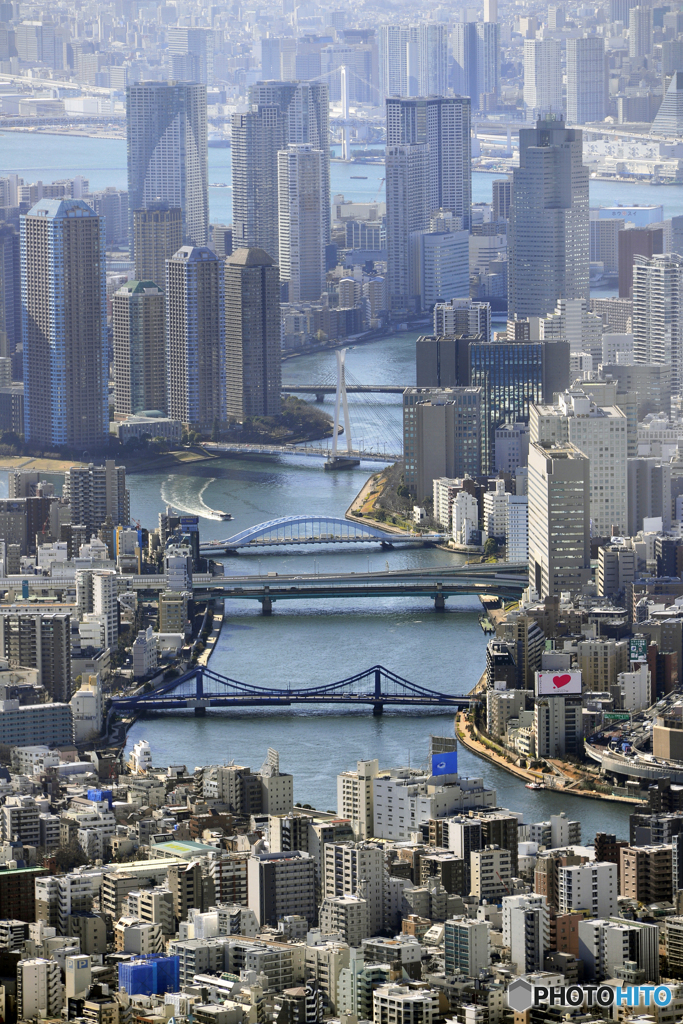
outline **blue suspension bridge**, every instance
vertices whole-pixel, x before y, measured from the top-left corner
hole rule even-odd
[[[371,706],[375,715],[381,715],[385,706],[469,708],[473,699],[462,695],[441,693],[408,681],[380,665],[376,665],[365,671],[336,682],[309,687],[296,688],[269,687],[249,685],[220,675],[207,668],[198,666],[183,676],[165,683],[153,691],[136,696],[114,699],[111,704],[112,712],[141,715],[145,713],[163,711],[194,710],[195,715],[204,716],[207,709],[219,708],[268,707],[288,707],[295,704],[314,705]]]

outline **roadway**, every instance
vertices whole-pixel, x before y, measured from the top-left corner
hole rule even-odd
[[[282,385],[280,390],[284,393],[299,394],[332,395],[336,394],[336,384],[317,385],[313,384],[302,384],[298,385]],[[346,384],[345,389],[347,393],[403,394],[410,385],[358,385]]]
[[[216,442],[205,442],[201,445],[208,453],[218,456],[222,454],[240,454],[252,456],[259,455],[290,455],[330,459],[332,454],[330,447],[303,447],[290,444],[282,445],[268,445]],[[349,451],[340,447],[338,451],[338,456],[345,458],[347,457],[383,463],[391,463],[399,461],[403,458],[402,453],[394,453],[359,450]]]
[[[444,609],[446,598],[453,596],[495,594],[508,599],[518,599],[528,583],[528,576],[519,565],[511,566],[506,571],[494,572],[488,564],[459,570],[399,570],[394,572],[337,574],[328,576],[318,574],[297,576],[272,574],[265,577],[215,577],[210,581],[194,588],[193,592],[196,599],[222,598],[228,600],[255,600],[261,603],[264,614],[271,613],[273,601],[397,597],[424,597],[434,600],[436,610]]]

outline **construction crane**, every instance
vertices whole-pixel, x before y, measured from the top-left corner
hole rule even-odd
[[[379,186],[375,195],[372,200],[373,203],[377,201],[381,190],[383,185],[384,185],[386,179],[387,178],[383,177],[380,182]]]

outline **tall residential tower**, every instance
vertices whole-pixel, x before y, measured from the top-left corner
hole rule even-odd
[[[108,437],[107,355],[104,223],[88,205],[81,199],[40,200],[21,220],[22,316],[26,440],[45,445],[68,445],[78,449],[101,446]]]
[[[207,245],[209,227],[208,194],[207,105],[205,85],[186,82],[154,82],[139,82],[127,88],[127,127],[129,211],[131,234],[133,238],[134,214],[160,199],[182,210],[183,242],[197,246]]]

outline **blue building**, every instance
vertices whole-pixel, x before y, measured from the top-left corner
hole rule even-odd
[[[118,964],[119,987],[124,989],[130,995],[148,995],[155,994],[159,995],[169,992],[178,992],[180,987],[179,976],[179,956],[173,956],[167,957],[158,955]]]

